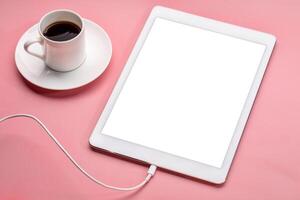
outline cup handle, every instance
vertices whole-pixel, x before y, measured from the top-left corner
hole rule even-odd
[[[31,55],[41,59],[44,60],[45,56],[44,57],[44,53],[40,54],[30,51],[29,48],[32,44],[37,43],[41,45],[42,46],[43,46],[43,42],[42,38],[38,37],[39,38],[29,40],[26,42],[25,42],[24,46],[24,50]]]

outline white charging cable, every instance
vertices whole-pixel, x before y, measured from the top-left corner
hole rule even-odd
[[[37,122],[57,145],[62,151],[77,168],[87,177],[91,180],[98,184],[107,188],[114,189],[114,190],[127,191],[135,190],[142,187],[143,186],[148,182],[155,173],[157,167],[155,165],[151,165],[148,170],[146,178],[140,183],[134,186],[128,187],[117,187],[109,185],[98,180],[91,175],[82,168],[73,158],[67,151],[52,134],[42,122],[36,117],[32,115],[28,114],[12,114],[14,115],[9,115],[0,119],[0,123],[5,121],[9,119],[21,117],[30,118]]]

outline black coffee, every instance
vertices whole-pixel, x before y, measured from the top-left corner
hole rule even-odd
[[[71,22],[63,21],[59,21],[61,22],[56,22],[51,24],[44,30],[43,35],[49,39],[51,40],[58,41],[64,41],[69,40],[75,37],[80,33],[81,29],[75,24]]]

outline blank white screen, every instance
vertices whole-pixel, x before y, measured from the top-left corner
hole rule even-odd
[[[265,49],[263,45],[229,36],[163,19],[157,18],[154,23],[115,105],[103,129],[103,133],[108,135],[196,161],[217,167],[221,167],[254,77]]]

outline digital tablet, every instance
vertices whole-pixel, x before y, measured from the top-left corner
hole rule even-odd
[[[229,24],[158,6],[153,9],[119,78],[90,138],[91,146],[151,164],[155,164],[159,167],[186,175],[218,184],[224,182],[226,178],[262,79],[276,39],[273,35]]]

